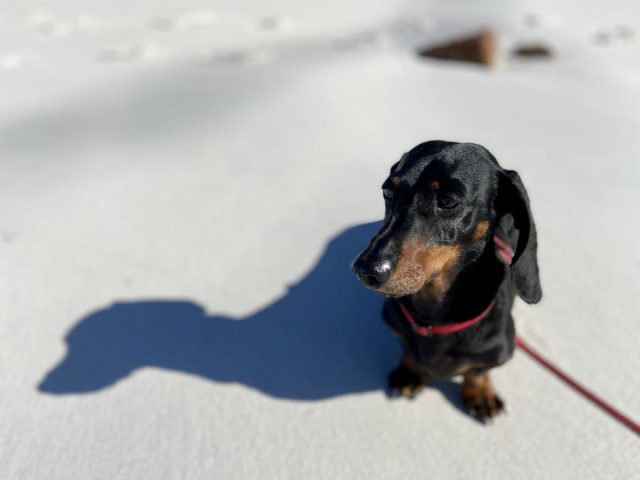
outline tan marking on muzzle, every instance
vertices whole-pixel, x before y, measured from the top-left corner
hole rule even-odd
[[[394,187],[398,187],[400,183],[400,178],[396,176],[395,176],[391,178],[391,182]]]
[[[445,291],[449,281],[449,274],[455,265],[460,253],[460,245],[426,245],[424,241],[415,239],[405,242],[402,248],[400,258],[389,279],[379,290],[383,293],[399,296],[413,294],[421,290],[427,282],[433,284],[434,294]]]

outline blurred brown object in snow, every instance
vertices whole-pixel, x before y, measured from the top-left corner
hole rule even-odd
[[[432,47],[426,47],[418,51],[420,56],[446,60],[464,61],[482,64],[489,68],[495,66],[497,58],[497,52],[498,40],[496,32],[492,29],[488,29],[478,34],[473,36],[452,41],[452,42]]]
[[[553,51],[548,47],[542,44],[524,44],[516,47],[513,51],[513,55],[521,57],[538,58],[549,58],[553,57]]]

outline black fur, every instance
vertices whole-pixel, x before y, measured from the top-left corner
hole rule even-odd
[[[384,225],[354,262],[354,270],[365,285],[388,295],[383,312],[384,320],[400,337],[406,352],[426,377],[442,378],[457,375],[471,364],[484,372],[509,360],[514,349],[514,326],[511,310],[516,293],[527,303],[537,303],[542,295],[538,271],[536,230],[527,193],[517,172],[502,169],[492,154],[481,145],[431,141],[419,145],[406,154],[392,167],[390,177],[382,184],[387,197]],[[401,259],[403,244],[416,239],[429,245],[456,246],[461,252],[452,271],[448,288],[437,301],[424,295],[424,286],[419,291],[395,295],[386,288]],[[412,312],[420,325],[435,325],[458,322],[473,317],[486,308],[494,298],[496,305],[483,320],[472,327],[456,333],[429,337],[418,336],[399,309],[399,302]],[[495,234],[503,239],[515,252],[511,266],[506,265],[496,253],[493,238]],[[479,224],[488,223],[486,235],[474,235]]]
[[[530,304],[539,302],[542,295],[539,276],[537,257],[537,233],[531,212],[527,193],[518,173],[514,171],[504,170],[504,174],[501,178],[501,186],[497,201],[498,212],[501,217],[507,215],[511,215],[511,222],[505,219],[504,222],[510,241],[517,245],[512,264],[512,271],[514,283],[518,294],[524,301]]]

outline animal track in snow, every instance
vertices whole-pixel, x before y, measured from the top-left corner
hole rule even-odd
[[[33,29],[42,35],[57,36],[63,36],[75,33],[92,30],[96,28],[98,21],[93,15],[85,14],[79,14],[66,19],[63,19],[43,9],[39,9],[32,12],[26,19],[27,26]]]
[[[334,43],[334,48],[341,50],[355,50],[377,48],[384,48],[394,44],[401,44],[421,38],[424,32],[431,29],[431,24],[417,18],[401,17],[393,20],[386,24],[382,25],[378,28],[363,31],[337,39]]]
[[[293,27],[293,21],[289,18],[272,15],[267,15],[257,18],[259,19],[255,20],[254,27],[262,31],[267,32],[279,32],[281,33],[290,31]]]
[[[334,42],[334,47],[339,50],[354,50],[366,48],[373,48],[385,46],[389,44],[389,36],[383,31],[376,31],[373,30],[369,31],[365,31],[339,39]]]
[[[267,63],[272,60],[273,56],[270,52],[263,50],[244,51],[240,50],[230,51],[212,51],[204,52],[197,56],[197,63],[203,66],[212,67],[220,67],[243,66],[263,64]]]
[[[635,33],[633,29],[626,25],[618,25],[614,27],[602,28],[595,35],[595,41],[600,45],[609,46],[633,43]]]
[[[98,52],[97,59],[102,62],[107,63],[131,63],[138,60],[140,58],[142,49],[139,45],[133,44],[121,44],[103,49]]]
[[[133,63],[145,60],[153,60],[165,57],[170,53],[167,50],[151,44],[133,43],[121,43],[104,48],[97,53],[96,59],[103,63],[109,63],[113,64],[120,63]]]
[[[185,30],[208,27],[215,23],[219,17],[215,11],[211,10],[201,10],[184,13],[174,16],[159,16],[155,17],[150,20],[150,27],[155,30],[164,31]]]

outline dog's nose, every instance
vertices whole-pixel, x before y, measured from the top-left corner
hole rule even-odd
[[[365,259],[359,258],[353,262],[352,269],[360,281],[366,285],[374,288],[383,284],[389,279],[392,269],[391,262],[387,260],[382,260],[374,262],[370,262]]]

